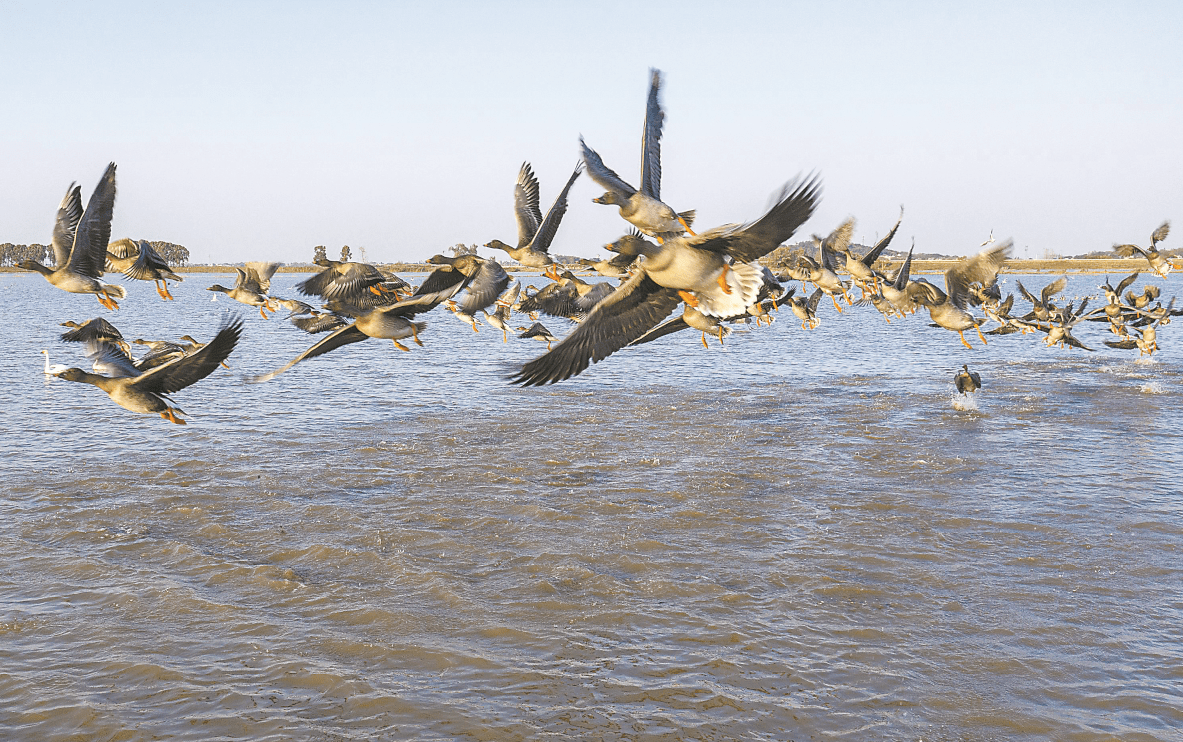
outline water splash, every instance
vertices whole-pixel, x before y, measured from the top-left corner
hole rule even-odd
[[[1167,392],[1167,390],[1160,382],[1148,382],[1140,386],[1140,391],[1147,394],[1163,394]]]
[[[1135,364],[1144,365],[1155,365],[1159,362],[1152,356],[1144,356],[1139,358],[1134,361]]]
[[[975,412],[980,410],[977,402],[977,395],[972,393],[963,395],[959,393],[953,393],[950,398],[950,402],[953,409],[961,411],[970,411]]]

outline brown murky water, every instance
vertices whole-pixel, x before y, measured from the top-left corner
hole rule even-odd
[[[55,363],[78,363],[80,350],[55,341],[56,322],[98,315],[95,302],[54,293],[35,275],[0,277],[27,322],[4,327],[4,491],[0,502],[0,738],[18,740],[291,739],[732,739],[1179,740],[1183,726],[1183,486],[1179,404],[1183,359],[1173,325],[1159,333],[1164,352],[1151,364],[1103,347],[1096,328],[1077,332],[1098,354],[1044,349],[1031,338],[1006,337],[972,352],[918,317],[888,326],[867,310],[840,317],[825,310],[822,329],[805,334],[790,317],[704,350],[694,334],[614,356],[575,381],[540,390],[512,389],[500,377],[544,346],[472,331],[439,310],[428,317],[427,347],[404,354],[374,340],[316,359],[265,385],[245,385],[240,376],[272,369],[310,343],[296,329],[252,316],[232,368],[176,395],[192,421],[185,429],[122,411],[93,388],[40,378],[41,346]],[[131,336],[210,335],[227,303],[208,301],[206,276],[191,276],[167,309],[139,285],[113,321]],[[965,361],[987,384],[969,405],[953,405],[951,375]],[[1093,277],[1074,278],[1068,292],[1095,292]],[[278,293],[300,276],[280,276]]]

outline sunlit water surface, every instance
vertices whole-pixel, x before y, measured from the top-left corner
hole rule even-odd
[[[1078,326],[1077,334],[1097,353],[1044,348],[1037,337],[1007,336],[971,351],[920,315],[888,325],[869,307],[839,315],[823,301],[821,328],[806,333],[787,311],[772,328],[748,328],[706,349],[692,332],[617,354],[576,379],[543,389],[515,389],[503,377],[545,346],[467,327],[441,309],[429,314],[424,346],[406,354],[379,340],[348,346],[257,386],[243,378],[277,367],[313,342],[298,330],[203,290],[230,277],[191,274],[165,305],[148,284],[130,282],[123,311],[107,314],[92,298],[58,293],[36,275],[1,274],[9,320],[0,326],[5,407],[0,532],[0,739],[193,740],[552,739],[941,739],[1180,740],[1183,727],[1183,464],[1180,327],[1162,327],[1152,363],[1105,347],[1103,325]],[[230,367],[175,396],[191,418],[187,427],[123,411],[93,387],[42,378],[42,347],[55,363],[81,364],[81,347],[56,341],[60,321],[104,314],[129,337],[211,336],[226,311],[241,312],[248,326]],[[982,374],[984,389],[967,401],[955,397],[951,378],[963,362]],[[1066,295],[1095,294],[1102,277],[1073,277]],[[274,293],[291,297],[300,275],[279,274]],[[1183,292],[1173,276],[1163,295]]]

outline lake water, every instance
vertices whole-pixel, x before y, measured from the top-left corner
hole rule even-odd
[[[1098,353],[1044,348],[1040,337],[1011,335],[971,351],[920,315],[888,325],[869,307],[838,314],[823,299],[821,328],[807,333],[787,310],[771,328],[751,327],[705,349],[694,331],[618,353],[576,379],[540,389],[512,388],[503,378],[546,346],[466,326],[440,308],[426,315],[425,347],[405,353],[374,339],[314,359],[263,385],[242,380],[281,365],[314,341],[291,326],[203,290],[225,276],[189,274],[166,305],[148,284],[131,282],[120,313],[105,312],[91,297],[63,294],[35,275],[0,274],[10,319],[0,327],[4,399],[0,551],[0,740],[707,739],[1180,740],[1183,723],[1183,322],[1161,328],[1154,361],[1104,347],[1104,325],[1087,323],[1076,334]],[[229,366],[174,396],[191,421],[184,427],[120,409],[95,387],[42,378],[42,347],[54,363],[81,364],[81,346],[57,342],[60,321],[105,315],[128,337],[209,339],[226,311],[241,312],[248,326]],[[951,378],[964,362],[982,375],[984,388],[970,401],[956,400]],[[1066,296],[1096,294],[1102,276],[1072,277]],[[303,275],[277,274],[273,292],[287,297]],[[1163,298],[1183,291],[1172,275]],[[559,335],[569,323],[543,319]],[[1023,278],[1034,290],[1051,277]]]

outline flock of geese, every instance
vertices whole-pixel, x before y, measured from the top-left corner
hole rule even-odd
[[[575,320],[574,329],[561,339],[540,323],[516,328],[521,337],[547,342],[547,352],[522,366],[509,380],[528,387],[567,380],[625,347],[641,345],[680,330],[693,329],[722,342],[735,322],[771,323],[770,312],[786,306],[808,331],[819,326],[818,304],[825,294],[839,313],[854,305],[872,305],[889,322],[927,308],[933,326],[956,332],[967,349],[966,331],[973,331],[984,344],[988,335],[1043,332],[1046,344],[1088,349],[1071,332],[1080,321],[1105,322],[1115,338],[1105,344],[1150,355],[1158,349],[1156,329],[1183,312],[1157,301],[1161,290],[1155,286],[1121,297],[1139,274],[1103,286],[1107,304],[1087,312],[1088,299],[1060,306],[1055,301],[1068,282],[1058,278],[1035,294],[1015,282],[1032,309],[1021,316],[1014,309],[1014,295],[1002,296],[996,275],[1010,253],[1012,241],[982,243],[985,249],[945,272],[945,289],[911,274],[912,251],[892,275],[875,268],[903,218],[868,252],[860,257],[852,248],[854,220],[849,218],[826,237],[812,236],[817,256],[801,255],[778,274],[758,262],[788,241],[813,214],[822,193],[817,176],[792,180],[778,191],[766,213],[751,223],[693,232],[694,210],[678,211],[660,199],[660,143],[664,116],[659,99],[661,73],[652,70],[645,117],[639,187],[628,184],[580,137],[581,159],[545,215],[541,212],[538,181],[529,163],[522,165],[513,191],[518,230],[516,247],[494,239],[485,248],[503,251],[524,267],[542,268],[552,283],[534,292],[514,282],[498,262],[475,255],[435,256],[428,261],[437,266],[416,289],[392,273],[366,263],[317,259],[323,270],[295,287],[306,297],[319,297],[322,307],[270,295],[270,281],[279,263],[245,263],[233,287],[208,287],[266,315],[284,308],[295,325],[310,334],[328,334],[285,364],[250,381],[267,382],[302,362],[369,338],[388,340],[405,352],[405,339],[419,344],[427,323],[416,318],[442,305],[476,330],[481,318],[508,338],[515,311],[537,320],[542,314]],[[45,373],[98,387],[123,408],[184,424],[183,412],[169,396],[209,375],[228,358],[242,336],[242,318],[227,318],[209,343],[127,340],[102,317],[71,326],[61,340],[85,342],[92,370],[50,365],[46,350]],[[72,183],[58,209],[52,241],[56,268],[25,260],[17,266],[41,273],[53,286],[68,292],[94,294],[102,306],[115,311],[126,290],[102,281],[105,272],[120,272],[130,279],[153,281],[162,300],[172,300],[167,281],[181,281],[145,240],[110,241],[116,166],[110,163],[84,209],[79,186]],[[606,192],[593,202],[616,207],[632,230],[606,247],[613,257],[583,265],[620,283],[588,282],[555,264],[548,251],[566,211],[569,190],[584,170]],[[1169,235],[1168,222],[1153,232],[1148,249],[1133,245],[1114,246],[1119,255],[1141,254],[1160,278],[1181,267],[1158,252],[1157,245]],[[981,387],[980,377],[965,365],[954,381],[962,394]],[[136,358],[130,345],[144,344],[148,353]],[[998,326],[982,332],[989,320]]]

